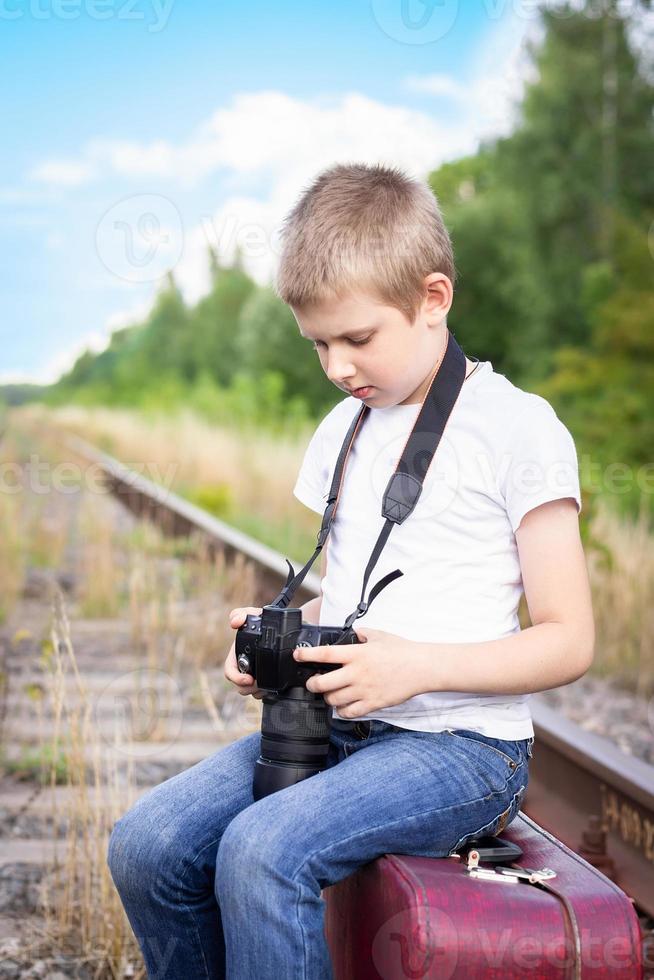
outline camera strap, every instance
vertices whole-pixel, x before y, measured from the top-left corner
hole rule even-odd
[[[395,524],[402,524],[414,509],[422,491],[424,479],[441,440],[445,427],[460,393],[465,378],[466,368],[465,356],[450,330],[442,362],[434,374],[417,418],[395,470],[388,483],[383,496],[382,515],[386,521],[373,549],[364,574],[361,598],[356,608],[346,619],[343,629],[347,631],[358,617],[363,616],[376,596],[388,585],[404,573],[397,569],[385,576],[372,588],[368,600],[364,601],[368,581]],[[334,521],[342,489],[346,466],[353,443],[370,411],[369,406],[363,405],[349,427],[337,459],[315,552],[297,576],[288,558],[289,573],[284,587],[271,606],[287,607],[296,591],[325,545]]]

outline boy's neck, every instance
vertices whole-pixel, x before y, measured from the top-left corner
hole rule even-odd
[[[474,370],[480,362],[478,361],[472,361],[465,356],[466,364],[466,372],[464,382]],[[420,404],[422,400],[418,399],[415,401],[402,403],[405,405]]]

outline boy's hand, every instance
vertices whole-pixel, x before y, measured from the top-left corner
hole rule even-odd
[[[266,693],[259,690],[251,674],[241,673],[238,669],[235,653],[235,641],[231,647],[224,664],[224,677],[237,686],[238,693],[242,695],[250,694],[260,701]],[[235,608],[229,613],[230,625],[235,630],[244,624],[248,614],[261,615],[263,608],[251,607]]]
[[[381,708],[399,704],[421,692],[419,673],[418,650],[419,644],[396,635],[364,627],[354,627],[361,644],[332,645],[296,648],[294,658],[299,661],[341,663],[343,667],[325,674],[314,674],[306,683],[307,690],[323,694],[327,703],[337,708],[340,716],[350,719],[368,714]]]

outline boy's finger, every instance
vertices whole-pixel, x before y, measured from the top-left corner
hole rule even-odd
[[[343,664],[351,658],[350,648],[343,645],[325,645],[321,646],[299,647],[292,652],[295,660],[302,661],[315,662],[336,663]]]
[[[242,608],[236,608],[229,613],[230,625],[236,625],[234,624],[242,625],[245,621],[248,614],[257,615],[261,614],[261,609],[254,607],[246,607]]]
[[[349,686],[350,682],[347,678],[347,675],[343,676],[343,670],[337,670],[332,672],[312,674],[306,681],[306,688],[312,693],[330,693]]]

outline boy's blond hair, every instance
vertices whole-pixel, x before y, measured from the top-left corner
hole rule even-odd
[[[408,176],[398,169],[379,165],[337,164],[320,173],[286,217],[281,231],[282,249],[276,282],[277,294],[290,306],[301,309],[356,291],[364,291],[403,312],[410,322],[414,320],[424,296],[424,278],[434,272],[443,272],[454,284],[455,270],[451,242],[434,195],[427,184]]]

